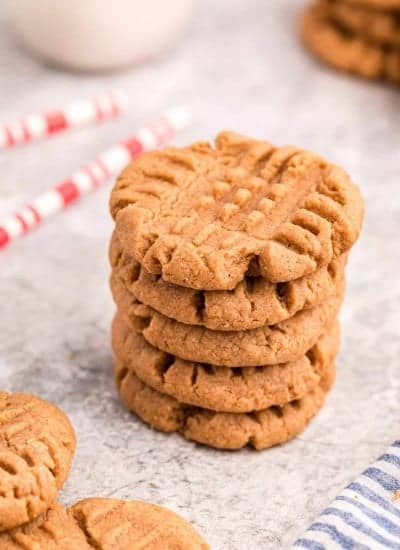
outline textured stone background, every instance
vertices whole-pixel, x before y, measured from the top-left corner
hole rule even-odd
[[[337,492],[381,452],[399,433],[400,372],[399,367],[399,250],[400,96],[397,89],[341,76],[317,64],[300,46],[296,33],[296,19],[303,2],[291,0],[203,0],[186,40],[167,57],[135,71],[109,76],[72,75],[43,67],[15,45],[2,5],[0,19],[0,114],[2,121],[47,105],[55,106],[100,90],[121,86],[131,92],[130,116],[95,129],[87,128],[38,145],[0,154],[0,216],[71,172],[116,139],[127,134],[171,102],[185,101],[193,106],[196,118],[191,130],[179,137],[178,144],[199,138],[211,138],[220,128],[231,128],[282,143],[290,142],[314,149],[346,167],[361,186],[367,205],[367,216],[361,240],[352,253],[348,275],[348,292],[343,314],[343,344],[338,363],[338,381],[322,413],[300,438],[280,448],[260,453],[247,450],[237,453],[217,452],[149,430],[122,408],[113,386],[108,332],[113,309],[107,286],[108,268],[106,254],[111,225],[107,211],[108,186],[0,254],[0,384],[7,389],[33,391],[61,406],[70,415],[76,427],[79,441],[73,472],[60,498],[67,504],[88,494],[145,499],[168,506],[194,522],[216,550],[287,548]]]

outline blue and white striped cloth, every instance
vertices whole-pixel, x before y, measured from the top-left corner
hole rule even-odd
[[[294,545],[293,549],[324,550],[337,550],[341,549],[362,550],[400,549],[400,440],[394,442],[387,452],[353,482],[349,484],[335,500],[309,528],[306,532]]]

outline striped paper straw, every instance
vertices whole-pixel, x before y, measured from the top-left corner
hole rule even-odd
[[[10,148],[18,145],[23,144],[79,126],[91,123],[97,123],[117,117],[121,112],[125,110],[128,102],[127,95],[123,92],[111,92],[102,94],[90,99],[86,99],[75,102],[62,109],[52,111],[39,114],[31,114],[21,120],[6,124],[0,126],[0,150]]]
[[[59,183],[0,223],[0,249],[3,248],[16,238],[29,232],[43,221],[64,209],[101,185],[121,170],[132,160],[144,152],[161,146],[171,139],[177,132],[187,126],[191,116],[184,107],[175,107],[167,112],[159,119],[138,131],[136,135],[113,146],[97,158],[83,167],[71,177]]]
[[[368,550],[400,549],[400,440],[394,442],[385,453],[372,465],[363,472],[358,478],[348,485],[334,501],[309,528],[301,538],[293,545],[292,549],[325,550],[339,550],[343,549]]]

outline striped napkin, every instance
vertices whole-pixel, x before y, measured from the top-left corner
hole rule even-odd
[[[349,484],[335,500],[309,528],[303,536],[293,545],[294,549],[303,548],[311,550],[337,550],[341,549],[362,550],[400,549],[400,440],[398,440],[370,467],[361,474],[356,480]]]

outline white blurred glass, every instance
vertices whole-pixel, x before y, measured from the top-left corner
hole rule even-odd
[[[163,52],[179,38],[191,16],[194,0],[12,0],[11,5],[14,15],[15,26],[18,34],[27,47],[51,63],[78,70],[110,70],[141,62]]]

